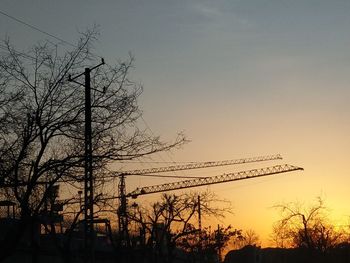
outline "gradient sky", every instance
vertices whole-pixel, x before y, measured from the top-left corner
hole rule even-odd
[[[153,161],[197,161],[222,160],[278,153],[284,156],[283,162],[303,167],[306,171],[208,187],[221,197],[233,201],[234,213],[221,222],[241,229],[253,229],[267,242],[273,222],[278,219],[278,214],[271,206],[283,202],[299,201],[309,204],[318,196],[323,196],[331,210],[331,216],[338,225],[348,223],[350,212],[349,170],[350,142],[350,90],[348,86],[350,65],[350,1],[344,0],[256,0],[252,1],[228,0],[205,1],[201,0],[127,0],[123,1],[61,0],[31,0],[25,1],[1,0],[0,10],[72,43],[77,40],[77,31],[82,31],[96,23],[102,31],[95,51],[111,63],[117,59],[127,57],[129,50],[136,58],[133,78],[144,85],[144,92],[139,102],[144,114],[144,119],[153,132],[169,140],[175,137],[178,131],[183,131],[192,142],[177,151],[154,156]],[[0,14],[0,38],[9,37],[19,50],[41,40],[57,41]],[[132,190],[137,186],[159,183],[159,179],[134,178],[128,181],[128,189]],[[193,173],[207,176],[221,174],[228,169],[217,168]],[[252,168],[243,166],[228,171]],[[144,164],[138,168],[144,168],[150,165]]]

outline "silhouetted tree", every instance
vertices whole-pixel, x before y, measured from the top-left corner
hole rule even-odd
[[[232,239],[241,239],[241,230],[233,229],[230,225],[226,227],[220,226],[219,225],[212,231],[211,227],[207,227],[199,231],[190,234],[183,237],[176,242],[178,246],[186,251],[191,262],[216,262],[222,260],[222,254],[223,250],[227,247]]]
[[[129,216],[131,221],[138,226],[142,233],[145,233],[143,244],[153,252],[154,261],[155,257],[162,262],[172,262],[174,258],[174,252],[176,248],[185,248],[184,242],[192,240],[198,235],[199,231],[196,226],[198,217],[198,193],[185,194],[179,195],[175,195],[163,194],[161,201],[153,203],[150,209],[138,206]],[[224,212],[229,212],[229,207],[221,207],[213,203],[219,201],[213,193],[209,192],[200,193],[201,210],[202,216],[213,216],[218,217],[223,216]],[[219,247],[226,244],[225,237],[227,236],[225,230],[221,239],[217,236],[216,244],[220,243]],[[196,246],[194,243],[189,244]]]
[[[274,236],[284,240],[282,245],[306,249],[310,251],[316,251],[324,253],[334,247],[340,242],[342,241],[342,232],[337,231],[333,225],[329,223],[324,202],[321,198],[318,198],[316,203],[307,208],[303,207],[300,203],[293,203],[274,206],[280,210],[282,219],[277,222],[274,227]]]
[[[242,231],[241,235],[237,236],[236,238],[232,239],[232,244],[235,249],[240,249],[246,246],[260,246],[260,240],[258,235],[254,230],[250,229],[247,230],[243,231]]]
[[[8,40],[3,42],[8,51],[0,57],[0,176],[1,194],[10,200],[17,202],[19,206],[19,223],[16,229],[2,238],[0,246],[0,261],[12,252],[25,230],[36,226],[45,210],[48,197],[55,184],[74,183],[78,188],[82,182],[84,154],[84,88],[68,81],[68,75],[80,73],[87,67],[95,65],[96,58],[92,53],[92,46],[98,34],[95,29],[82,34],[75,48],[70,51],[63,51],[57,46],[53,46],[48,42],[36,45],[26,52],[17,52]],[[106,65],[97,69],[91,73],[92,93],[93,167],[98,178],[103,179],[107,172],[108,165],[114,161],[130,159],[170,149],[185,142],[184,136],[179,135],[173,143],[162,143],[160,139],[137,128],[136,122],[141,115],[137,102],[143,88],[128,78],[133,65],[133,58],[129,57],[126,61],[121,61],[114,65]]]

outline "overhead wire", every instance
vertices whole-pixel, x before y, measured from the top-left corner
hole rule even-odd
[[[31,60],[35,60],[35,58],[29,55],[22,52],[20,52],[16,50],[13,49],[14,52],[18,55]],[[5,46],[1,44],[0,45],[0,49],[5,50],[3,51],[9,52],[8,48]]]
[[[22,19],[20,19],[1,10],[0,9],[0,14],[1,14],[19,23],[36,31],[46,35],[59,41],[58,45],[59,44],[63,43],[75,48],[79,47],[78,46],[64,39],[57,36],[42,29],[27,22],[26,22]],[[101,56],[91,53],[92,56],[96,58],[101,58]],[[51,44],[56,46],[58,44],[47,40]]]
[[[167,152],[168,156],[168,158],[172,161],[165,161],[165,160],[162,155],[159,152],[155,153],[159,156],[162,161],[128,161],[125,163],[138,163],[142,165],[140,166],[147,166],[147,168],[154,168],[149,165],[152,163],[160,164],[162,163],[173,164],[186,163],[190,164],[191,163],[196,163],[194,162],[175,162],[172,158]],[[179,172],[183,175],[178,175],[178,172],[174,171],[171,171],[175,174],[173,175],[160,175],[156,174],[142,175],[140,176],[155,177],[170,178],[174,179],[199,178],[201,177],[190,176],[190,177],[185,175],[183,171]],[[140,117],[144,124],[146,128],[150,131],[153,136],[155,136],[153,131],[145,120],[142,115],[141,117]],[[138,180],[138,184],[140,187],[141,183],[141,179]],[[141,156],[136,159],[141,160]],[[151,159],[153,158],[151,157],[147,157]]]
[[[155,135],[153,131],[150,127],[146,121],[143,117],[142,115],[141,118],[144,123],[146,127],[151,133],[154,137]],[[172,162],[169,163],[177,164],[176,163],[173,159],[168,152],[166,152],[168,157]],[[161,156],[159,152],[156,154],[158,154],[161,159],[161,160],[165,162],[164,158]],[[183,176],[185,176],[184,172],[182,171],[179,172],[182,173]],[[176,170],[174,173],[177,174]]]
[[[67,44],[73,47],[75,47],[77,46],[63,39],[45,31],[41,29],[36,26],[30,24],[26,22],[21,19],[15,17],[1,10],[0,9],[0,14],[1,14],[11,19],[28,27],[34,30],[51,37],[59,41]]]

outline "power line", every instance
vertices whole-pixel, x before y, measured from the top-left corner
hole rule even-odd
[[[41,29],[36,26],[30,24],[24,21],[6,13],[4,11],[0,10],[0,14],[1,14],[11,19],[28,27],[34,30],[51,37],[53,38],[69,45],[76,48],[77,46],[63,39],[45,31]]]
[[[34,57],[29,55],[22,52],[20,52],[12,48],[11,49],[12,51],[16,53],[16,55],[18,55],[31,60],[35,60],[35,58]],[[4,50],[5,52],[9,53],[10,51],[7,47],[1,44],[0,45],[0,49]]]
[[[143,117],[142,115],[141,118],[144,123],[146,127],[151,133],[154,137],[155,135],[154,133]],[[166,152],[168,157],[172,162],[173,164],[177,164],[176,163],[168,152]],[[157,152],[157,153],[163,162],[165,162],[164,158],[161,156],[159,152]],[[182,172],[181,172],[182,174],[184,173]],[[190,163],[192,163],[191,161]],[[176,172],[175,173],[176,175]]]
[[[1,10],[0,9],[0,14],[1,14],[15,21],[32,29],[48,36],[60,41],[60,43],[64,43],[75,48],[78,48],[78,46],[57,36],[46,31],[40,28],[22,20],[22,19],[17,18]],[[101,56],[91,53],[92,56],[96,58],[101,58]],[[48,40],[46,41],[54,45],[58,45]]]

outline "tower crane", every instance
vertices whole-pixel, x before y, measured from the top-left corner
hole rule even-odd
[[[229,182],[260,177],[280,174],[294,171],[303,170],[303,168],[286,164],[267,167],[259,169],[246,170],[238,172],[229,173],[208,177],[195,177],[195,179],[189,179],[175,182],[137,188],[133,192],[126,193],[125,177],[133,175],[142,176],[162,176],[156,173],[162,173],[183,170],[187,170],[223,166],[228,165],[252,163],[265,161],[282,159],[281,155],[276,155],[262,156],[258,157],[212,162],[208,162],[194,163],[182,165],[176,165],[164,167],[136,170],[112,172],[108,177],[119,177],[118,196],[103,198],[101,200],[119,199],[119,206],[117,211],[120,239],[123,242],[128,242],[129,235],[128,234],[127,198],[137,198],[138,196],[175,190],[202,186]],[[69,201],[70,205],[78,201]],[[174,178],[181,178],[178,176],[168,176]]]
[[[182,165],[176,165],[164,167],[152,168],[135,170],[112,172],[111,177],[119,177],[118,194],[121,200],[121,206],[123,206],[124,199],[126,195],[125,180],[125,176],[133,175],[137,175],[142,176],[149,174],[162,173],[175,171],[179,171],[195,169],[204,168],[232,165],[250,163],[282,159],[280,153],[275,155],[271,155],[255,157],[229,160],[221,161],[217,161],[201,162]],[[152,176],[158,176],[157,174]]]
[[[167,172],[193,169],[223,166],[241,164],[257,162],[282,159],[280,154],[275,155],[259,156],[257,157],[245,158],[229,160],[219,161],[198,162],[182,165],[176,165],[164,167],[153,168],[134,170],[125,171],[111,172],[113,177],[117,176],[134,175],[141,175],[153,173]]]
[[[255,157],[213,162],[205,162],[182,165],[177,165],[165,167],[154,168],[117,172],[112,173],[112,177],[119,177],[118,193],[120,201],[120,204],[118,210],[118,218],[119,230],[122,240],[127,239],[128,234],[127,201],[127,197],[135,197],[140,195],[173,190],[199,186],[203,185],[207,185],[215,183],[231,181],[238,180],[238,174],[232,173],[216,177],[197,178],[193,180],[187,180],[174,183],[148,187],[139,188],[132,192],[133,193],[126,194],[125,181],[125,176],[134,175],[144,176],[151,174],[175,171],[196,169],[223,166],[258,162],[282,159],[281,155],[277,154],[278,155],[272,155]],[[292,170],[292,166],[283,168],[277,166],[273,168],[265,168],[268,170],[257,170],[246,171],[248,178],[260,176],[266,173],[266,175],[290,171]],[[255,171],[256,175],[252,175]]]
[[[186,180],[175,182],[137,188],[133,191],[127,194],[125,197],[137,198],[138,196],[169,191],[182,189],[202,186],[223,183],[242,180],[273,175],[295,171],[300,171],[304,170],[303,168],[286,164],[282,165],[278,165],[257,169],[247,170],[238,172],[228,173],[216,176],[198,178],[190,180]],[[121,234],[122,234],[122,237],[128,237],[127,222],[127,216],[125,213],[125,221],[123,222],[127,224],[123,226]],[[200,200],[198,195],[198,203],[199,229],[201,229],[200,206]]]
[[[280,165],[258,169],[247,170],[238,172],[227,173],[220,175],[211,177],[197,178],[198,179],[180,181],[176,182],[138,188],[131,192],[125,196],[128,197],[136,198],[141,195],[163,192],[182,189],[202,186],[223,183],[259,177],[266,176],[294,171],[303,170],[303,168],[286,164]]]

